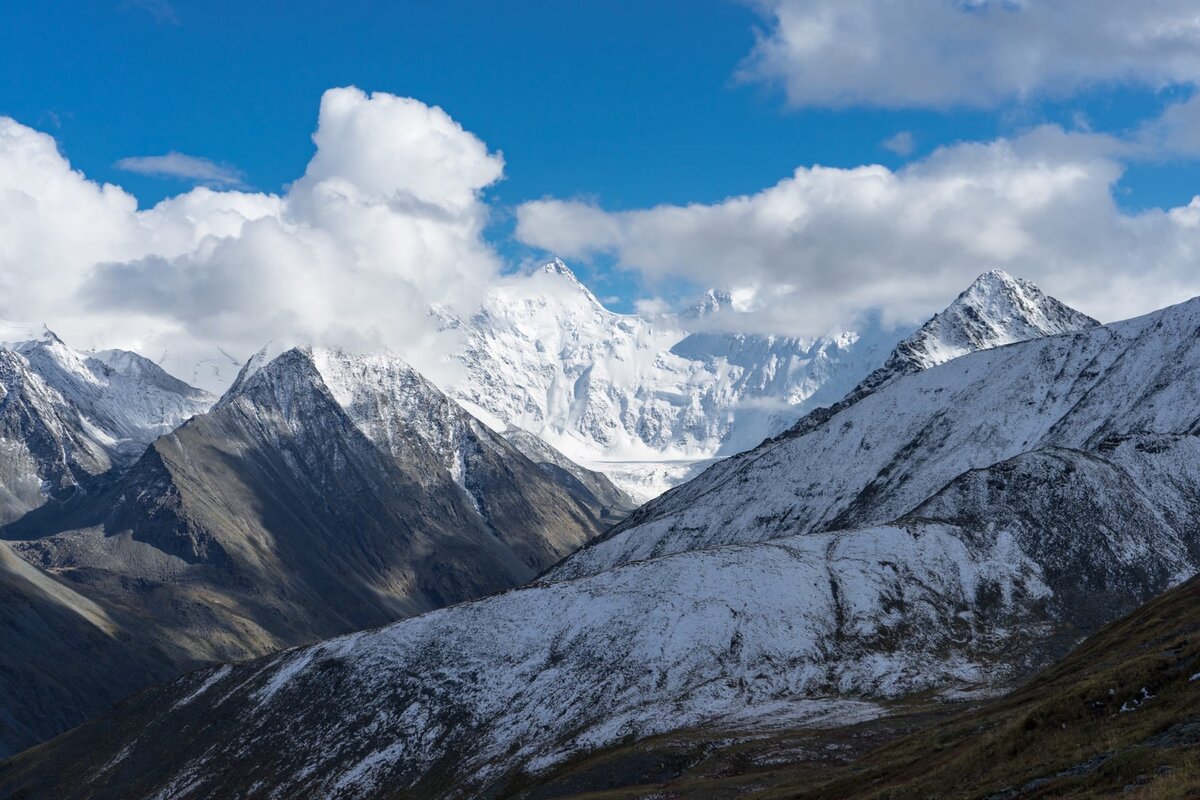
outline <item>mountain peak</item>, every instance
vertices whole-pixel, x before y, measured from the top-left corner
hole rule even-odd
[[[685,312],[684,316],[691,318],[697,318],[707,316],[732,307],[733,301],[732,295],[728,290],[713,288],[709,288],[697,303]]]
[[[579,284],[580,282],[574,272],[559,258],[555,258],[541,266],[541,271],[548,274],[563,276]]]
[[[937,314],[897,347],[889,361],[898,358],[919,369],[931,367],[967,353],[1045,336],[1078,331],[1099,325],[1096,320],[1047,295],[1034,283],[995,269],[982,274],[945,309]]]

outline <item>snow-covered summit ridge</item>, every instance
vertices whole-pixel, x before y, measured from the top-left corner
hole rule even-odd
[[[1033,283],[1010,275],[1002,270],[992,270],[982,274],[943,311],[937,314],[912,335],[897,345],[892,358],[906,360],[913,368],[926,369],[968,353],[1041,337],[1082,330],[1099,325],[1098,321],[1047,295]]]
[[[576,462],[609,475],[624,489],[644,500],[670,487],[697,462],[740,451],[784,430],[810,407],[834,402],[883,361],[897,334],[878,325],[816,339],[704,331],[698,315],[727,310],[733,300],[728,292],[711,290],[692,312],[653,315],[619,314],[606,309],[563,262],[555,260],[527,275],[510,276],[491,287],[480,309],[467,319],[443,319],[444,325],[465,339],[452,358],[461,366],[460,375],[442,388],[502,430],[509,424],[534,433]]]

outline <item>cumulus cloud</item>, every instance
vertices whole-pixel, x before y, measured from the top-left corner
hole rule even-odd
[[[115,165],[118,169],[150,176],[176,178],[195,181],[212,186],[236,186],[242,183],[242,174],[234,168],[216,163],[208,159],[188,155],[172,151],[165,155],[154,156],[127,157],[117,161]]]
[[[216,386],[228,378],[190,372],[190,364],[229,360],[215,355],[223,351],[244,357],[269,341],[307,341],[361,348],[386,347],[399,350],[432,372],[439,364],[431,303],[465,314],[499,271],[499,259],[481,235],[489,213],[480,191],[502,177],[504,160],[439,109],[408,98],[347,88],[329,90],[322,98],[314,140],[318,149],[303,175],[281,195],[197,188],[144,210],[120,187],[95,183],[70,167],[51,137],[0,117],[0,318],[45,320],[75,347],[125,346],[167,361],[181,376]]]
[[[741,69],[741,78],[782,84],[792,105],[842,107],[859,104],[886,107],[994,106],[1010,99],[1041,95],[1062,95],[1102,83],[1125,83],[1152,87],[1196,83],[1200,76],[1200,14],[1191,0],[923,0],[901,3],[885,0],[750,0],[770,23]]]
[[[517,235],[524,242],[572,259],[610,253],[620,267],[641,272],[652,284],[681,279],[744,291],[752,313],[738,320],[764,331],[818,336],[875,308],[890,322],[917,320],[936,310],[984,269],[999,267],[1034,280],[1058,296],[1105,320],[1127,317],[1200,293],[1200,274],[1194,259],[1200,248],[1200,198],[1184,208],[1135,214],[1122,213],[1112,196],[1123,169],[1115,155],[1138,147],[1109,137],[1069,132],[1048,125],[1016,138],[946,147],[895,172],[877,164],[855,168],[802,167],[770,189],[712,204],[670,205],[612,213],[589,203],[546,199],[519,207]]]

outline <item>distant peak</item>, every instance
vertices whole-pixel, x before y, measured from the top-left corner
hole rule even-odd
[[[710,288],[705,293],[698,303],[692,309],[694,316],[703,316],[721,311],[732,307],[733,299],[731,292],[722,289]]]
[[[556,258],[541,267],[538,273],[555,277],[562,280],[584,296],[588,302],[600,308],[604,307],[590,290],[583,284],[572,270],[560,258]]]
[[[565,277],[577,283],[580,283],[574,272],[559,258],[556,258],[545,264],[541,269],[543,273],[558,275]]]

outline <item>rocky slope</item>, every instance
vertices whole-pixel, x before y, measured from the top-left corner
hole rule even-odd
[[[140,646],[165,652],[176,672],[203,661],[240,659],[366,627],[504,589],[528,580],[601,531],[606,508],[575,483],[563,485],[397,359],[294,348],[265,365],[253,360],[216,407],[157,440],[132,468],[100,489],[61,506],[45,506],[2,530],[12,552],[111,614],[123,610],[120,635],[138,637]],[[18,665],[12,673],[0,673],[0,685],[31,687],[48,678]],[[103,697],[81,710],[101,711]],[[1,612],[23,620],[20,608]]]

